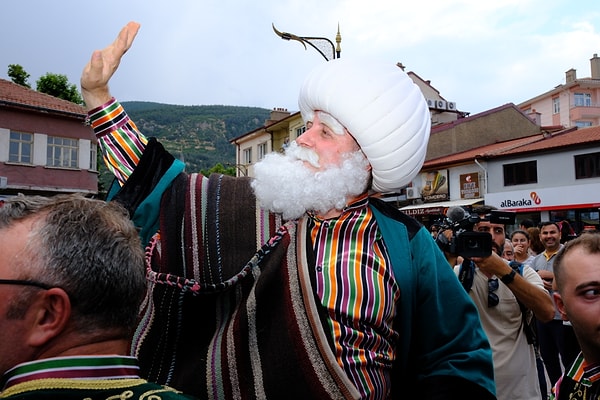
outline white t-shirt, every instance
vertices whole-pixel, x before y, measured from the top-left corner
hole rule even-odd
[[[498,400],[537,400],[541,399],[537,370],[535,353],[533,346],[527,343],[527,339],[522,327],[522,318],[520,309],[516,298],[508,287],[498,279],[498,288],[495,292],[499,299],[499,304],[493,307],[488,307],[488,278],[476,268],[473,284],[469,294],[478,308],[483,328],[487,335],[493,352],[494,369]],[[544,290],[543,283],[539,275],[530,267],[524,265],[522,277]],[[460,266],[455,266],[454,270],[458,277]]]

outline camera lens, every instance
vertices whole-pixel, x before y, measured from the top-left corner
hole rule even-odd
[[[479,243],[478,240],[474,239],[469,239],[467,242],[467,247],[471,249],[475,249],[479,247]]]

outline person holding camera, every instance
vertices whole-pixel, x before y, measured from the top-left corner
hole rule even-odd
[[[464,261],[453,269],[478,308],[482,324],[492,348],[498,400],[528,400],[546,398],[546,393],[541,393],[538,378],[533,341],[528,335],[525,322],[533,319],[532,314],[541,321],[548,321],[553,318],[554,310],[552,300],[539,275],[530,267],[506,260],[501,257],[505,241],[505,222],[500,218],[495,218],[494,208],[487,206],[473,208],[473,214],[467,218],[472,224],[471,232],[460,233],[451,239],[464,243],[458,248],[458,255],[464,257]],[[490,253],[472,251],[478,249],[491,249]],[[467,233],[467,239],[460,238]],[[524,314],[529,320],[523,319]],[[489,241],[491,234],[491,246]]]

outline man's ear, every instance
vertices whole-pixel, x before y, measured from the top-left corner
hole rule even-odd
[[[52,288],[40,294],[34,302],[30,311],[33,313],[32,318],[31,330],[28,336],[28,344],[33,347],[39,347],[44,345],[62,333],[68,325],[71,317],[71,306],[68,294],[62,288]]]
[[[566,311],[561,295],[557,292],[556,291],[551,295],[553,295],[553,299],[561,316],[561,320],[567,321],[569,320]]]

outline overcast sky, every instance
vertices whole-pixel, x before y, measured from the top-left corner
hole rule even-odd
[[[34,88],[38,78],[48,72],[66,75],[71,83],[79,85],[80,72],[94,50],[106,47],[129,20],[141,22],[141,28],[132,48],[126,55],[111,84],[112,93],[121,101],[147,101],[184,105],[234,105],[270,108],[281,107],[297,112],[297,94],[303,79],[313,66],[325,61],[317,52],[294,41],[284,41],[275,34],[272,27],[301,36],[327,37],[334,42],[339,23],[341,37],[342,57],[365,57],[403,64],[437,89],[444,98],[457,103],[457,109],[473,114],[509,103],[517,104],[565,82],[565,71],[575,67],[579,78],[590,77],[590,58],[600,51],[600,7],[597,0],[421,0],[417,1],[399,0],[256,0],[105,0],[98,2],[75,0],[20,0],[3,3],[0,13],[0,77],[8,80],[8,64],[21,64],[30,75],[29,81]]]

